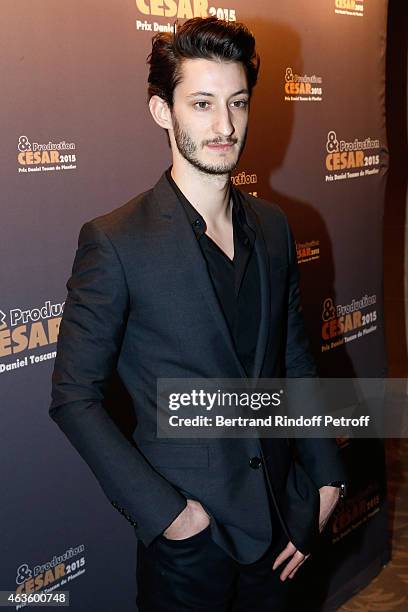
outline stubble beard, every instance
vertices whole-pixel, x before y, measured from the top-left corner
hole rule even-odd
[[[247,128],[240,143],[237,157],[235,161],[221,161],[217,163],[207,163],[199,159],[197,152],[197,145],[187,132],[182,129],[174,113],[172,113],[173,125],[173,132],[177,148],[183,158],[200,171],[206,174],[215,175],[221,175],[230,174],[237,165],[245,145],[247,133]],[[221,140],[220,143],[225,144],[238,142],[237,138],[230,138],[225,140]],[[216,143],[219,141],[215,140],[204,141],[203,146],[210,143]]]

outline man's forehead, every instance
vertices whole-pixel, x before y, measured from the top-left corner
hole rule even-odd
[[[247,87],[247,82],[245,70],[241,62],[233,62],[196,58],[194,59],[184,59],[181,65],[181,79],[178,87],[183,90],[183,93],[190,95],[196,92],[203,92],[216,93],[216,91],[230,89],[235,91],[239,91]]]

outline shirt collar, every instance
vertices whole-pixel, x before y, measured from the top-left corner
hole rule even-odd
[[[189,201],[178,186],[171,175],[171,166],[166,170],[165,174],[171,186],[175,192],[183,206],[193,230],[198,240],[206,231],[207,227],[204,219],[194,206]],[[254,233],[247,224],[245,212],[239,197],[235,192],[235,188],[231,185],[231,195],[233,202],[233,206],[232,215],[234,230],[238,230],[237,232],[239,240],[247,244],[253,244],[254,240]]]

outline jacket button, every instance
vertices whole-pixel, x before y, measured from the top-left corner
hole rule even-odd
[[[258,469],[261,465],[262,461],[261,461],[260,457],[255,456],[250,458],[249,463],[250,467],[254,469]]]

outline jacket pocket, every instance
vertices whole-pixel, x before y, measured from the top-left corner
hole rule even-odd
[[[162,533],[159,537],[159,541],[160,541],[171,547],[180,548],[185,548],[186,546],[195,545],[206,539],[210,536],[211,532],[211,525],[210,523],[200,531],[189,537],[181,539],[176,540],[167,538]]]
[[[153,467],[158,467],[184,469],[209,468],[209,450],[207,445],[180,444],[151,442],[139,442],[138,446],[140,450]]]

